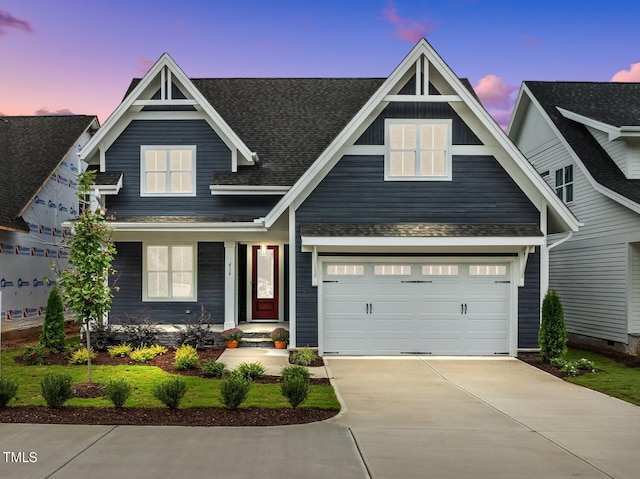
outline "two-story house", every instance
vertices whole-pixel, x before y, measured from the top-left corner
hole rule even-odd
[[[125,315],[144,310],[153,320],[180,324],[202,305],[212,313],[213,320],[227,328],[244,321],[289,321],[292,346],[318,346],[321,354],[406,354],[515,355],[519,348],[536,348],[542,294],[545,290],[547,234],[577,230],[577,220],[479,103],[468,84],[459,79],[424,39],[420,41],[387,78],[189,78],[166,53],[142,79],[134,80],[123,101],[81,153],[82,159],[99,168],[97,189],[114,222],[120,292],[115,294],[110,321],[123,321]]]

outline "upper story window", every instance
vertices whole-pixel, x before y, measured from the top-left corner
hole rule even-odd
[[[574,180],[573,169],[573,165],[569,165],[555,171],[555,189],[557,196],[566,203],[572,202],[574,198],[573,191],[573,184]]]
[[[450,153],[452,120],[387,120],[385,126],[387,151],[385,159],[385,180],[416,180],[427,181],[451,179],[451,157]]]
[[[196,192],[196,146],[155,146],[141,146],[141,196],[195,196]]]

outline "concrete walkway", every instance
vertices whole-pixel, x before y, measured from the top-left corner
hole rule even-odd
[[[485,478],[489,479],[562,478],[639,478],[638,447],[640,443],[640,408],[593,391],[563,381],[515,359],[433,359],[411,358],[395,359],[325,358],[346,409],[335,422],[351,428],[372,478]]]

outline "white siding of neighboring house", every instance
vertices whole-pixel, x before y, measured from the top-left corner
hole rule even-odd
[[[592,127],[586,127],[589,131],[613,160],[625,176],[629,177],[627,149],[625,141],[621,140],[613,141],[609,141],[608,134]]]
[[[571,240],[550,251],[550,286],[555,288],[563,301],[567,330],[573,333],[626,343],[629,326],[628,316],[631,293],[627,291],[630,276],[628,244],[640,240],[640,216],[594,189],[581,167],[575,164],[567,148],[556,137],[552,140],[540,134],[542,130],[538,124],[544,119],[535,108],[530,108],[516,143],[539,172],[550,171],[546,181],[553,187],[555,180],[555,170],[574,163],[574,201],[568,205],[577,218],[584,224]],[[566,235],[550,235],[549,244],[554,243]]]
[[[640,333],[640,244],[636,243],[636,244],[631,245],[631,260],[633,267],[633,272],[631,280],[632,296],[633,299],[631,307],[630,333]]]

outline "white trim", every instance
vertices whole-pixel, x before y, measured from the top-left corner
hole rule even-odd
[[[134,106],[194,106],[199,105],[197,101],[193,99],[167,99],[163,100],[136,100],[131,104]]]
[[[197,302],[198,294],[198,242],[190,242],[142,241],[143,250],[142,267],[142,302],[179,302],[190,303]],[[192,248],[192,256],[193,266],[192,275],[193,285],[192,283],[193,292],[192,296],[175,298],[171,296],[171,274],[172,270],[169,264],[168,272],[169,276],[168,281],[169,292],[170,296],[166,298],[148,297],[147,272],[147,249],[154,246],[168,247],[169,251],[168,262],[171,263],[171,247],[180,246],[188,246]]]
[[[237,243],[234,241],[224,241],[224,254],[225,258],[224,271],[225,284],[224,289],[225,293],[224,308],[224,329],[229,329],[235,327],[238,323],[238,310],[237,305],[238,301],[237,288]]]
[[[95,189],[96,189],[99,195],[117,195],[122,187],[123,183],[123,175],[121,174],[116,185],[95,185]]]
[[[140,145],[140,197],[196,197],[197,158],[197,145],[146,145]],[[167,175],[166,184],[168,188],[171,183],[170,177],[171,169],[171,152],[176,150],[191,151],[191,191],[185,192],[174,192],[170,191],[160,192],[147,192],[146,183],[145,151],[162,150],[167,152],[166,161],[166,169]]]
[[[142,232],[147,231],[184,233],[197,232],[269,232],[262,224],[253,222],[219,223],[164,223],[160,222],[134,223],[113,221],[108,223],[117,231]],[[63,225],[71,225],[74,223],[68,222]]]
[[[620,139],[636,137],[640,137],[640,126],[623,126],[619,127],[595,120],[590,118],[570,111],[556,105],[556,109],[566,118],[594,128],[608,134],[609,140],[612,141]]]
[[[420,102],[441,103],[460,102],[464,100],[461,97],[457,95],[386,95],[383,101],[388,102]]]
[[[212,195],[284,195],[289,191],[290,187],[288,186],[262,186],[240,185],[210,185],[209,188]]]
[[[545,238],[541,236],[531,237],[350,237],[342,236],[336,237],[302,236],[302,252],[312,252],[314,247],[329,246],[336,248],[353,246],[368,247],[400,247],[415,246],[438,247],[461,246],[469,247],[474,246],[538,246],[544,244]]]
[[[527,246],[519,253],[518,258],[519,259],[518,264],[519,268],[518,281],[518,287],[524,287],[525,283],[525,276],[528,259],[529,255],[535,253],[535,247],[531,246]]]
[[[289,341],[290,347],[297,348],[297,337],[296,330],[297,326],[296,315],[297,284],[296,277],[296,252],[297,248],[296,243],[296,226],[295,209],[292,204],[288,209],[289,245],[289,324],[290,336]]]

